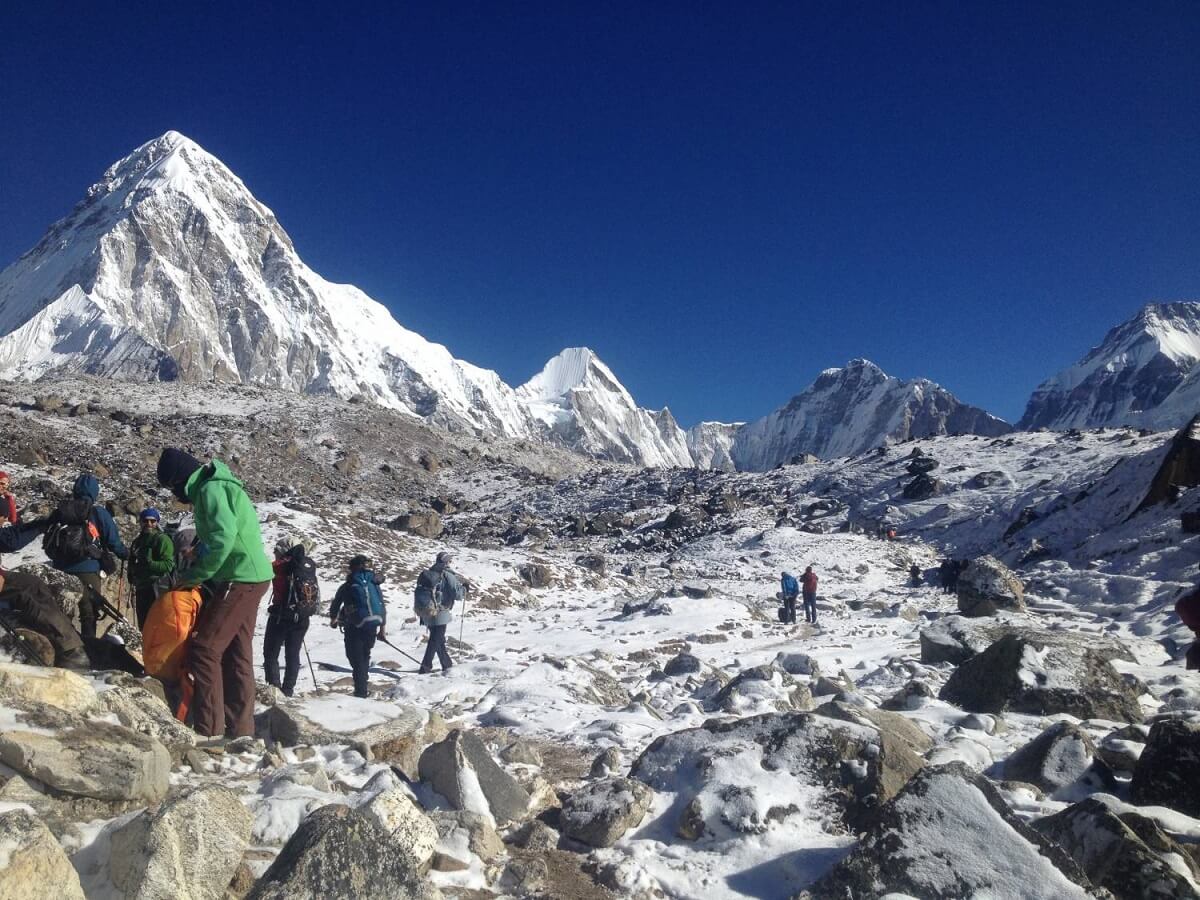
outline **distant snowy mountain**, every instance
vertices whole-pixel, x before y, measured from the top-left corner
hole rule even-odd
[[[739,470],[766,470],[807,453],[826,459],[857,454],[886,442],[944,434],[1004,435],[1012,426],[980,409],[961,403],[952,393],[925,379],[905,381],[889,376],[868,360],[854,359],[846,367],[824,370],[808,388],[777,411],[736,431],[730,455]]]
[[[629,393],[600,359],[588,348],[568,348],[547,362],[541,372],[517,390],[517,395],[535,419],[547,428],[555,442],[596,457],[651,467],[693,465],[686,436],[669,411],[652,412],[638,407]]]
[[[695,466],[704,469],[716,469],[726,471],[735,471],[736,467],[731,454],[734,439],[744,423],[701,422],[687,431],[687,443]]]
[[[1021,429],[1047,428],[1053,430],[1115,426],[1143,427],[1158,430],[1180,427],[1200,410],[1200,302],[1150,304],[1128,321],[1110,330],[1103,341],[1080,361],[1041,384],[1032,395],[1019,425]]]

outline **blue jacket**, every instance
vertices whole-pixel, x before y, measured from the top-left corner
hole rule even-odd
[[[89,499],[93,505],[89,518],[98,530],[101,545],[112,552],[120,559],[127,559],[128,551],[121,538],[116,523],[105,508],[95,505],[99,495],[99,483],[95,476],[85,473],[78,477],[73,487],[73,496]],[[73,565],[55,568],[70,574],[79,574],[100,572],[99,560],[87,559]],[[55,518],[52,514],[51,521]]]

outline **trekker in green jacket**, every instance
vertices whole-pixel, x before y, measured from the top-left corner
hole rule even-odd
[[[177,499],[193,506],[197,538],[207,549],[181,577],[181,586],[203,586],[204,600],[189,651],[188,667],[195,683],[193,710],[195,731],[209,737],[253,735],[255,691],[252,636],[259,604],[269,588],[273,573],[263,545],[257,513],[242,485],[225,464],[216,459],[206,465],[182,450],[166,447],[159,458],[157,473],[159,483],[171,489]]]
[[[175,553],[172,539],[160,530],[160,513],[155,507],[147,507],[139,516],[140,532],[130,546],[128,576],[134,592],[136,617],[139,630],[144,629],[145,622],[151,607],[157,598],[156,580],[162,576],[170,573],[175,568]]]

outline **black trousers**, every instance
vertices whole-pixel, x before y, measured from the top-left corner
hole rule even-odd
[[[785,623],[796,623],[796,595],[784,595],[783,600],[785,615]]]
[[[284,621],[279,617],[272,615],[268,617],[264,639],[264,668],[267,684],[282,689],[285,696],[292,696],[300,671],[300,653],[309,624],[309,620],[306,616],[298,621]],[[285,663],[283,680],[281,684],[279,668],[279,654],[281,647],[284,651]]]
[[[144,629],[146,620],[151,607],[157,599],[157,592],[154,581],[143,584],[134,585],[135,610],[139,632]]]
[[[421,672],[431,672],[435,652],[443,671],[452,667],[452,661],[446,649],[445,642],[446,625],[432,625],[429,629],[429,636],[426,648],[420,668]]]
[[[353,695],[364,698],[368,696],[368,682],[371,653],[375,643],[378,629],[378,625],[372,624],[363,627],[346,626],[344,630],[344,641],[347,658],[352,669],[355,688]]]
[[[89,662],[83,642],[59,604],[53,590],[42,580],[28,573],[10,572],[4,574],[3,586],[0,590],[0,607],[10,610],[15,624],[43,635],[55,650],[55,665],[74,668],[89,668]]]
[[[99,572],[75,573],[82,586],[82,593],[78,605],[81,635],[85,638],[95,638],[97,634],[97,624],[99,616],[99,605],[96,601],[96,597],[103,598],[102,589],[102,580]]]

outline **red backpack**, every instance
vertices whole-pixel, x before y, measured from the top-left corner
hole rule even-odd
[[[1179,598],[1175,606],[1175,610],[1184,624],[1200,636],[1200,588],[1195,588]]]

